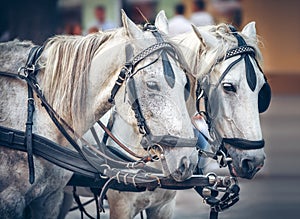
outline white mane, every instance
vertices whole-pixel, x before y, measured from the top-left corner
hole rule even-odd
[[[71,119],[72,115],[83,115],[86,107],[81,107],[86,105],[85,100],[87,79],[88,77],[91,61],[103,44],[109,40],[111,36],[115,34],[115,32],[103,33],[105,32],[100,32],[84,36],[57,36],[52,38],[46,43],[45,50],[45,54],[41,60],[41,65],[45,68],[41,84],[43,92],[50,105],[65,119]],[[67,112],[72,112],[71,115]]]

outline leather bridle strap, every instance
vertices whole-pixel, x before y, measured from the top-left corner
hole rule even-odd
[[[144,161],[144,159],[148,160],[148,158],[143,157],[137,154],[132,151],[126,146],[116,138],[106,126],[105,126],[100,120],[96,122],[99,124],[99,125],[110,138],[116,143],[124,150],[131,155],[137,158],[143,159]]]
[[[223,142],[231,145],[235,147],[236,148],[243,150],[254,150],[263,148],[265,144],[265,141],[263,140],[256,141],[252,141],[244,139],[236,138],[223,138]]]
[[[29,84],[27,84],[28,91],[27,110],[27,118],[25,131],[26,137],[26,142],[27,156],[28,162],[29,176],[29,180],[30,184],[33,184],[35,180],[34,162],[33,160],[32,141],[32,137],[33,115],[35,110],[34,103],[34,101],[33,90]],[[36,81],[35,77],[38,71],[36,67],[36,64],[37,60],[40,56],[43,50],[43,47],[37,46],[36,46],[31,49],[26,63],[26,67],[24,70],[27,75],[32,78],[32,80]],[[21,68],[19,71],[23,70]]]
[[[226,52],[225,56],[217,60],[216,65],[230,58],[241,55],[240,57],[233,61],[225,70],[221,75],[214,89],[211,93],[216,92],[216,90],[230,70],[238,63],[243,60],[245,61],[246,72],[246,76],[248,84],[251,90],[254,91],[256,84],[256,77],[254,69],[249,56],[253,57],[259,68],[260,68],[256,59],[255,58],[255,49],[247,44],[243,38],[238,34],[233,26],[229,26],[232,33],[238,41],[238,47],[231,49]],[[208,94],[207,88],[208,89],[210,88],[206,87],[201,87],[199,83],[197,86],[196,95],[199,96],[196,102],[197,106],[198,112],[202,114],[205,113],[206,121],[210,130],[213,119],[211,113]],[[220,141],[221,145],[220,146],[225,153],[226,150],[223,143],[227,143],[239,149],[244,150],[259,149],[264,147],[264,140],[252,141],[244,139],[234,138],[222,138]],[[205,112],[199,112],[199,102],[202,97],[204,97],[205,105]],[[208,74],[208,76],[213,68],[212,67]],[[198,95],[202,92],[201,96]]]

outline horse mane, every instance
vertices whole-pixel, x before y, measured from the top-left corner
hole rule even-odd
[[[70,119],[70,121],[74,121],[72,117],[76,115],[77,119],[84,115],[86,108],[86,97],[85,99],[88,75],[91,62],[93,58],[104,44],[106,43],[115,32],[97,32],[99,33],[90,34],[86,36],[56,36],[50,39],[46,42],[43,56],[42,56],[39,64],[44,68],[44,73],[41,81],[41,85],[44,95],[48,101],[61,117],[65,119]]]
[[[227,24],[222,23],[217,25],[212,25],[197,27],[201,30],[207,32],[208,35],[212,35],[220,41],[216,47],[212,48],[211,52],[210,63],[206,59],[206,63],[204,63],[199,61],[199,55],[204,54],[207,49],[203,43],[199,40],[195,33],[191,32],[183,34],[178,37],[173,38],[179,45],[184,44],[186,48],[184,50],[185,56],[188,57],[191,69],[200,70],[200,72],[191,72],[198,78],[204,77],[208,73],[210,69],[220,58],[225,57],[227,51],[237,46],[237,40],[232,34]],[[255,49],[256,53],[256,59],[261,65],[263,61],[261,52],[259,48],[260,43],[258,35],[256,40],[251,39],[239,32],[243,37],[249,46],[251,46]]]
[[[221,24],[210,26],[209,27],[208,31],[218,39],[222,41],[216,49],[218,50],[218,54],[219,58],[225,56],[227,51],[231,49],[237,45],[237,39],[231,34],[231,30],[229,28],[227,24],[221,23]],[[255,49],[256,53],[256,57],[259,62],[262,62],[262,55],[260,50],[258,46],[260,43],[259,38],[258,36],[256,40],[251,39],[239,32],[240,36],[241,34],[249,46],[251,46]]]

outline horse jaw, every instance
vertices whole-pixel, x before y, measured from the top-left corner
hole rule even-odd
[[[170,33],[169,32],[168,20],[165,14],[165,12],[166,11],[162,10],[157,14],[155,21],[155,26],[161,31],[166,34]]]

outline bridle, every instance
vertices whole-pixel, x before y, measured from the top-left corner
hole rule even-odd
[[[128,59],[124,66],[121,70],[114,86],[111,91],[111,96],[108,101],[111,104],[113,104],[115,96],[125,80],[129,102],[137,120],[137,124],[139,131],[143,136],[143,139],[141,143],[145,150],[149,151],[153,147],[163,158],[163,146],[174,147],[178,145],[184,147],[195,147],[197,140],[196,138],[187,138],[187,139],[169,135],[161,136],[156,136],[152,134],[143,115],[135,86],[134,77],[140,70],[156,62],[158,58],[142,68],[136,69],[139,63],[146,58],[157,52],[167,61],[163,63],[164,72],[171,71],[166,74],[175,76],[167,57],[168,53],[175,61],[180,62],[176,57],[176,49],[169,43],[164,41],[155,26],[151,25],[146,25],[143,31],[151,31],[157,39],[158,43],[150,46],[132,58],[133,50],[130,44],[126,44],[126,59]],[[43,50],[43,47],[33,47],[31,50],[27,61],[25,67],[20,68],[18,74],[4,72],[0,72],[2,76],[25,80],[28,86],[28,114],[26,126],[27,126],[25,134],[27,140],[26,144],[28,157],[30,182],[34,183],[34,169],[32,147],[32,132],[34,105],[33,93],[35,93],[41,101],[48,114],[59,130],[84,160],[88,161],[95,171],[100,173],[97,168],[89,158],[85,151],[81,149],[81,148],[76,141],[69,133],[70,133],[87,145],[94,153],[98,154],[108,161],[113,163],[117,166],[122,166],[126,167],[128,163],[117,161],[113,158],[100,151],[98,151],[91,145],[77,134],[72,128],[64,119],[60,117],[47,101],[37,81],[36,77],[39,71],[38,60]],[[153,161],[153,154],[143,157],[140,156],[131,151],[128,147],[126,151],[132,152],[131,154],[138,159],[134,164],[144,164],[149,161]],[[122,145],[110,132],[110,135],[116,142],[119,146],[125,149],[126,145]],[[171,86],[172,86],[172,83],[167,83]]]
[[[258,62],[255,57],[255,49],[247,44],[241,35],[238,34],[236,30],[233,26],[229,26],[232,33],[238,41],[238,47],[231,49],[227,51],[225,56],[217,60],[217,61],[211,68],[208,74],[204,76],[202,82],[198,81],[196,92],[197,99],[196,104],[197,112],[203,115],[208,125],[209,132],[212,138],[212,139],[204,135],[204,136],[212,145],[216,146],[217,150],[217,154],[223,155],[223,159],[221,166],[226,166],[227,164],[226,160],[224,157],[229,156],[226,149],[224,145],[226,143],[231,145],[236,148],[243,150],[251,150],[260,149],[264,147],[264,140],[253,141],[245,139],[239,138],[226,138],[222,137],[214,127],[215,113],[213,111],[211,100],[213,100],[217,93],[217,89],[225,77],[236,64],[244,60],[246,68],[246,76],[248,84],[251,90],[254,91],[256,87],[256,73],[252,64],[250,60],[250,56],[254,59],[261,72],[263,72],[260,67]],[[235,56],[241,56],[231,63],[229,65],[221,75],[217,83],[213,88],[209,85],[209,81],[210,73],[215,66],[216,65]],[[258,109],[260,113],[266,111],[270,103],[271,95],[271,90],[266,78],[264,74],[265,83],[259,93]],[[205,111],[201,111],[199,105],[202,98],[204,99]]]
[[[127,61],[125,65],[121,70],[113,88],[111,92],[111,96],[107,102],[113,103],[116,95],[120,88],[125,81],[126,87],[129,102],[134,113],[137,121],[137,125],[140,133],[143,137],[141,144],[145,150],[149,150],[150,147],[156,147],[161,148],[165,146],[170,147],[180,146],[181,147],[195,147],[197,140],[196,138],[180,138],[176,136],[166,135],[159,136],[153,135],[148,125],[146,120],[143,115],[136,89],[134,76],[142,69],[152,64],[158,60],[158,58],[149,64],[143,67],[136,70],[137,66],[141,61],[155,53],[159,51],[159,56],[161,56],[163,61],[163,69],[165,78],[168,84],[171,88],[174,87],[175,80],[175,76],[171,65],[168,59],[167,54],[178,62],[180,61],[176,57],[177,52],[173,46],[169,43],[164,41],[161,35],[157,29],[154,25],[146,24],[143,31],[149,31],[156,37],[157,43],[150,46],[136,55],[130,59],[133,53],[131,45],[127,44],[125,49],[126,51],[126,57]]]
[[[102,202],[108,188],[115,188],[127,191],[142,191],[146,190],[151,191],[158,187],[170,189],[176,189],[195,188],[198,193],[205,198],[206,202],[212,206],[212,211],[216,212],[221,211],[231,206],[238,201],[239,189],[235,181],[233,185],[229,177],[221,178],[211,172],[205,176],[197,176],[188,180],[183,183],[174,182],[174,180],[159,175],[160,171],[143,165],[152,159],[145,157],[137,157],[141,160],[129,162],[123,159],[119,159],[115,160],[114,157],[99,151],[89,145],[90,151],[85,147],[81,148],[73,137],[67,133],[72,133],[75,137],[79,138],[78,134],[64,121],[47,102],[39,85],[36,79],[39,69],[37,61],[42,52],[43,47],[33,47],[31,51],[25,66],[20,69],[18,74],[4,72],[0,72],[0,76],[3,76],[26,81],[28,88],[28,113],[25,132],[5,127],[0,126],[0,144],[9,148],[27,152],[28,156],[30,184],[34,183],[34,173],[33,154],[40,156],[53,163],[61,167],[83,176],[87,176],[89,181],[80,181],[80,185],[84,186],[92,184],[95,188],[99,187],[99,180],[107,180],[103,186],[100,196],[100,207],[103,207]],[[111,92],[111,96],[108,102],[112,104],[114,102],[114,98],[122,84],[126,81],[129,101],[137,119],[137,123],[140,132],[143,136],[142,144],[147,150],[154,146],[161,148],[164,146],[174,147],[177,145],[185,147],[195,147],[197,140],[180,138],[173,136],[156,136],[152,134],[143,115],[137,96],[137,92],[135,88],[134,77],[142,68],[136,70],[137,64],[145,58],[156,52],[160,52],[164,60],[163,65],[165,76],[169,86],[173,88],[175,81],[175,76],[167,57],[168,53],[176,62],[176,49],[170,44],[164,41],[154,26],[150,25],[146,25],[144,29],[152,32],[157,39],[158,43],[151,46],[137,55],[125,64],[121,71],[117,80]],[[34,93],[35,93],[58,129],[74,148],[77,152],[59,145],[32,132],[34,105]],[[134,173],[121,170],[124,168],[136,168],[147,172],[138,171]],[[218,193],[218,188],[223,189],[219,191],[225,193],[221,200],[214,198]],[[130,46],[126,46],[126,56],[130,57],[132,53]],[[110,164],[114,164],[117,168],[111,168]],[[158,60],[155,60],[144,68]],[[95,155],[96,154],[101,155],[101,158]],[[159,173],[155,175],[149,173]],[[75,182],[71,180],[71,185]],[[97,210],[97,219],[99,214]]]

